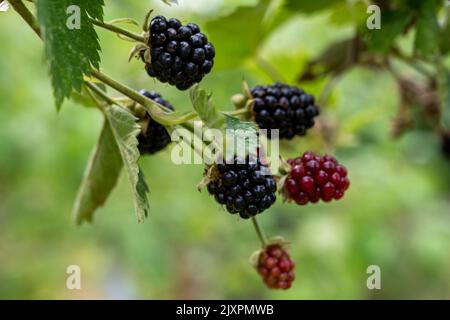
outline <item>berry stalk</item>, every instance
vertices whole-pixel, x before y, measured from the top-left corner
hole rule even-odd
[[[106,30],[111,31],[117,34],[120,34],[126,37],[134,40],[138,42],[145,43],[145,39],[144,37],[140,35],[114,25],[106,22],[104,22],[94,19],[90,18],[91,22],[95,25]]]
[[[253,225],[257,234],[257,235],[261,242],[263,248],[264,247],[267,245],[267,239],[263,231],[259,225],[257,218],[254,216],[251,217],[252,223]]]
[[[167,115],[173,113],[173,111],[165,107],[142,95],[138,92],[119,82],[115,80],[95,69],[91,67],[91,72],[92,76],[96,78],[112,88],[116,90],[138,103],[145,107],[149,113],[154,119],[162,124],[166,125],[171,126],[179,124],[182,125],[186,122],[196,117],[198,115],[192,111],[182,115],[176,118],[168,118],[163,115],[165,114]]]
[[[23,19],[40,38],[42,38],[39,24],[37,20],[34,16],[29,10],[23,3],[21,0],[9,0],[9,2],[14,9]]]

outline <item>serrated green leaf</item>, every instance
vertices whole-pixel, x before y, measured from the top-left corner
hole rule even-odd
[[[197,84],[190,92],[190,96],[192,104],[195,110],[200,118],[205,124],[207,126],[211,128],[217,128],[220,123],[222,118],[216,109],[212,102],[211,94],[202,89],[201,90]]]
[[[90,65],[99,68],[100,56],[99,54],[100,48],[98,37],[88,16],[90,16],[96,19],[103,19],[103,0],[39,0],[37,3],[37,15],[41,26],[45,47],[46,58],[49,61],[50,71],[56,104],[58,111],[61,106],[65,98],[69,97],[73,90],[80,91],[83,81],[83,74],[90,75]],[[80,29],[68,29],[67,22],[70,16],[67,12],[67,8],[73,5],[80,7]]]
[[[226,130],[227,129],[233,130],[256,131],[258,128],[256,124],[257,123],[252,122],[242,121],[239,119],[235,117],[227,115],[225,115]]]
[[[255,6],[242,6],[229,15],[211,21],[206,24],[208,36],[216,47],[216,51],[222,53],[215,58],[215,70],[226,68],[234,67],[247,58],[252,57],[263,40],[265,35],[261,28],[266,12],[269,7],[270,0],[262,0]]]
[[[415,54],[424,57],[429,57],[438,53],[439,49],[439,41],[440,43],[439,34],[440,30],[436,14],[432,11],[428,10],[421,12],[418,18],[416,28],[417,28],[414,47],[415,49]]]
[[[410,11],[396,10],[398,11],[383,11],[381,18],[381,29],[375,29],[371,30],[367,29],[365,24],[361,25],[364,39],[368,46],[369,50],[373,51],[384,52],[388,51],[392,46],[398,35],[402,33],[409,21],[411,21],[412,15]]]
[[[345,0],[286,0],[286,7],[291,10],[296,11],[298,11],[306,13],[310,13],[318,11],[320,11],[328,9],[334,5],[336,4],[345,2]]]
[[[123,164],[121,156],[116,142],[108,121],[105,120],[99,139],[87,165],[84,177],[74,204],[73,215],[77,224],[81,224],[83,221],[92,222],[95,210],[102,206],[117,183]]]
[[[138,165],[138,161],[140,154],[138,148],[138,141],[136,137],[140,131],[140,126],[136,123],[137,119],[129,112],[117,106],[114,105],[106,108],[105,112],[118,147],[125,168],[133,191],[136,215],[138,222],[142,223],[149,212],[149,204],[147,196],[149,190],[142,172]]]
[[[235,151],[253,154],[256,154],[256,150],[258,141],[257,134],[258,126],[253,122],[246,122],[234,117],[225,114],[226,132],[226,154],[229,155],[235,154]]]

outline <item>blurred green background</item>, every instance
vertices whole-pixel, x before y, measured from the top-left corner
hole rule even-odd
[[[340,81],[321,117],[335,128],[334,147],[324,146],[318,130],[310,132],[308,136],[283,145],[282,154],[286,157],[297,155],[309,149],[321,152],[332,152],[348,167],[352,186],[342,201],[301,207],[283,204],[281,200],[259,219],[269,236],[281,235],[292,243],[291,253],[297,265],[295,283],[289,291],[269,291],[247,261],[250,254],[260,246],[250,222],[240,220],[226,213],[205,192],[199,193],[196,188],[204,169],[199,165],[174,166],[170,160],[170,150],[140,160],[150,187],[150,217],[141,225],[136,222],[132,198],[127,179],[124,175],[106,205],[96,213],[94,224],[76,227],[71,219],[71,209],[87,160],[100,132],[102,122],[101,113],[67,101],[58,115],[55,110],[41,42],[14,12],[0,13],[0,41],[2,45],[0,66],[0,298],[63,299],[96,298],[185,299],[261,299],[347,299],[450,298],[450,162],[441,157],[438,138],[426,131],[413,131],[395,141],[390,138],[389,130],[399,102],[396,85],[388,73],[355,68]],[[314,57],[331,42],[349,35],[353,30],[351,25],[331,23],[328,14],[293,15],[281,21],[264,41],[256,43],[257,50],[241,61],[218,49],[217,67],[201,84],[212,92],[215,102],[224,109],[232,108],[228,97],[239,92],[244,78],[252,85],[270,83],[271,79],[259,62],[263,57],[292,84],[310,57]],[[233,27],[217,24],[219,17],[232,13],[238,5],[255,5],[257,0],[179,0],[180,6],[169,7],[158,1],[106,1],[105,19],[132,17],[142,22],[145,11],[152,7],[159,13],[212,27],[205,32],[220,49],[221,34],[229,32],[246,32],[253,22],[244,16],[236,18]],[[140,62],[127,63],[127,55],[132,45],[99,29],[102,47],[102,69],[108,74],[132,87],[158,90],[179,110],[189,110],[188,92],[180,92],[147,77]],[[82,268],[82,290],[66,290],[66,267],[76,264]],[[368,265],[378,265],[381,269],[381,290],[368,290],[366,286]],[[306,88],[318,96],[324,84],[320,81]],[[248,43],[236,42],[236,50],[245,50]]]

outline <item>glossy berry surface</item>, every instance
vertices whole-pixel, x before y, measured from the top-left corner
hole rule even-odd
[[[293,159],[289,159],[288,162],[292,168],[288,175],[283,187],[284,194],[289,199],[294,201],[300,205],[305,205],[310,202],[315,203],[320,200],[328,202],[334,199],[338,200],[342,198],[345,192],[350,186],[350,182],[347,173],[347,169],[342,165],[332,156],[318,156],[311,152],[306,152],[303,156]]]
[[[200,28],[196,24],[190,23],[183,26],[180,21],[174,18],[168,20],[162,16],[155,16],[150,23],[150,30],[149,44],[151,61],[147,61],[146,65],[146,69],[149,76],[155,77],[161,82],[176,86],[180,90],[186,90],[196,83],[199,83],[205,75],[211,71],[214,63],[215,49],[206,36],[200,32]]]
[[[170,136],[165,127],[152,119],[147,113],[145,117],[146,125],[141,132],[137,137],[139,143],[138,148],[141,154],[153,154],[165,148],[171,141]],[[174,110],[173,106],[167,101],[162,98],[161,95],[155,92],[150,92],[145,90],[141,90],[140,93],[150,99],[168,108],[169,109]]]
[[[273,289],[286,289],[290,288],[295,278],[295,272],[294,274],[295,264],[291,259],[289,253],[281,246],[277,244],[273,244],[266,247],[260,254],[258,259],[257,270],[267,287]]]
[[[269,208],[276,201],[276,183],[274,178],[270,173],[268,167],[262,164],[259,159],[248,157],[243,161],[235,157],[232,164],[217,164],[217,177],[208,184],[208,192],[213,195],[218,203],[225,206],[228,212],[232,214],[239,214],[241,218],[247,219],[260,213]]]
[[[251,89],[251,93],[254,99],[253,112],[255,121],[261,129],[268,129],[267,135],[271,139],[271,134],[270,129],[279,129],[279,139],[291,139],[295,136],[304,136],[308,130],[314,126],[314,118],[319,115],[319,109],[315,104],[315,100],[313,96],[306,93],[301,89],[278,82],[269,86],[257,86]]]

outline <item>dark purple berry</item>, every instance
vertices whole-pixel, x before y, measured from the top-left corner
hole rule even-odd
[[[145,129],[141,131],[137,137],[138,143],[139,141],[138,148],[141,155],[149,154],[153,154],[165,148],[171,141],[170,136],[165,127],[155,121],[147,114],[144,118],[147,122]],[[158,93],[141,90],[140,93],[150,99],[162,105],[171,110],[174,110],[173,106],[167,101],[162,98]]]
[[[196,83],[201,82],[205,75],[211,72],[214,65],[215,50],[213,45],[208,42],[208,38],[201,32],[197,24],[190,23],[183,27],[180,21],[174,18],[168,20],[161,16],[156,16],[150,23],[150,35],[149,39],[150,53],[150,61],[146,61],[146,69],[149,76],[154,77],[163,82],[167,82],[181,90],[186,90]],[[145,55],[142,55],[142,59],[145,60]]]

